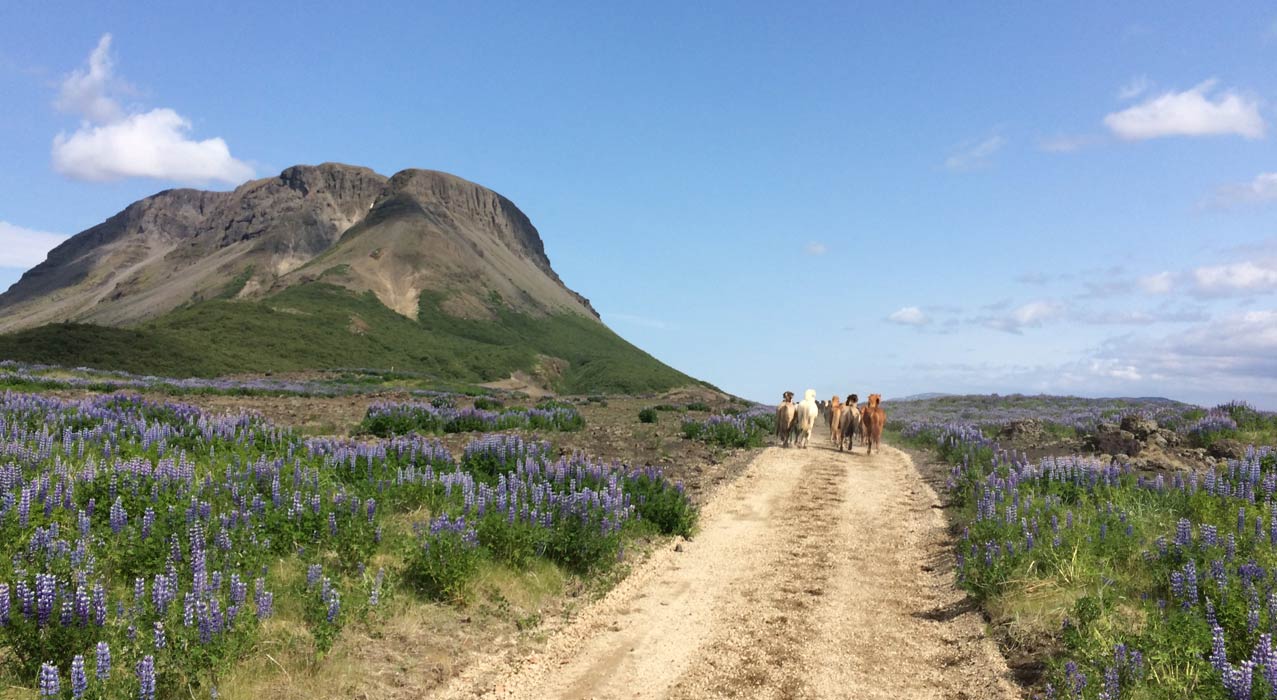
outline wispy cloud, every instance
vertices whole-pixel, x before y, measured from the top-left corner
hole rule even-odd
[[[1024,304],[1013,309],[1007,313],[986,317],[979,319],[986,327],[1014,334],[1021,334],[1025,328],[1037,327],[1048,321],[1055,320],[1063,316],[1065,309],[1064,305],[1056,301],[1040,300]]]
[[[1277,202],[1277,172],[1259,173],[1250,182],[1231,184],[1220,188],[1207,203],[1224,207],[1246,204],[1257,204]]]
[[[1144,378],[1187,383],[1218,395],[1267,393],[1277,395],[1277,310],[1265,309],[1233,314],[1213,319],[1183,331],[1158,338],[1121,337],[1107,341],[1094,358],[1099,367],[1129,366],[1140,368]]]
[[[1147,92],[1151,88],[1151,83],[1146,76],[1141,75],[1133,78],[1127,83],[1120,88],[1117,94],[1118,99],[1124,101],[1134,99]]]
[[[1253,258],[1239,261],[1200,266],[1182,271],[1165,271],[1141,277],[1137,283],[1145,293],[1162,295],[1178,292],[1201,298],[1244,297],[1277,293],[1277,256],[1257,255]]]
[[[813,242],[815,241],[807,243],[804,247],[804,252],[813,256],[819,256],[823,255],[827,252],[827,248],[825,244],[820,242]]]
[[[1005,138],[998,133],[982,140],[967,142],[958,145],[945,160],[944,167],[950,171],[963,172],[980,169],[988,166],[992,157],[1005,146],[1007,142]]]
[[[910,326],[923,326],[931,322],[931,318],[917,306],[908,306],[899,309],[888,316],[886,320],[893,323]]]
[[[1082,134],[1078,135],[1059,135],[1042,139],[1038,143],[1039,150],[1051,153],[1070,153],[1101,143],[1104,138],[1093,134]]]
[[[672,326],[667,322],[663,320],[633,314],[621,313],[606,313],[606,319],[613,320],[628,325],[641,327],[658,330],[671,330]]]
[[[1154,274],[1141,277],[1138,282],[1140,288],[1147,293],[1154,294],[1166,294],[1172,291],[1175,285],[1175,275],[1167,270]]]
[[[1183,92],[1167,92],[1124,110],[1106,115],[1104,124],[1118,137],[1128,140],[1140,140],[1172,136],[1238,135],[1252,139],[1263,137],[1266,125],[1260,113],[1258,100],[1228,90],[1213,98],[1210,94],[1217,82],[1211,79]]]
[[[48,252],[68,238],[61,234],[45,232],[22,227],[0,220],[0,267],[28,269],[44,261]]]
[[[110,181],[133,177],[141,177],[188,182],[219,181],[236,184],[253,176],[253,168],[231,155],[227,144],[220,137],[196,141],[190,137],[192,123],[173,109],[158,108],[147,111],[126,109],[115,96],[127,90],[127,85],[115,75],[110,34],[105,34],[91,53],[85,67],[74,71],[63,80],[55,105],[62,111],[80,116],[83,121],[73,133],[58,133],[52,143],[52,163],[56,171],[72,179],[92,181]]]
[[[1228,264],[1199,267],[1193,271],[1191,277],[1197,293],[1207,296],[1245,295],[1277,291],[1277,261],[1264,260],[1262,261],[1246,261]]]

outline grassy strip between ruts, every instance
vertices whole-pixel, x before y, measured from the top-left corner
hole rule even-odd
[[[1246,457],[1209,473],[1152,475],[1082,457],[1046,458],[1036,463],[1005,453],[970,425],[913,425],[897,438],[905,444],[934,450],[952,466],[948,487],[959,532],[957,580],[1004,630],[1009,643],[1036,650],[1048,667],[1035,692],[1046,698],[1277,698],[1277,657],[1271,636],[1277,631],[1277,457],[1271,448],[1251,449]]]

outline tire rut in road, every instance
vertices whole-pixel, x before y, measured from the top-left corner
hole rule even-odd
[[[802,653],[814,630],[812,615],[828,586],[844,500],[842,483],[846,479],[848,463],[830,451],[815,448],[789,453],[802,470],[798,484],[775,510],[774,526],[763,546],[767,553],[761,568],[740,582],[734,596],[738,603],[722,620],[723,624],[672,690],[670,697],[682,700],[711,697],[740,697],[785,699],[811,697],[808,685],[812,661]]]

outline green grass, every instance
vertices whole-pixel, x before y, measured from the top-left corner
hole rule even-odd
[[[384,306],[372,293],[358,295],[337,286],[315,283],[296,286],[259,301],[210,300],[184,307],[137,327],[123,329],[80,324],[53,324],[0,336],[0,359],[122,370],[142,374],[209,377],[235,373],[371,367],[422,374],[434,381],[471,384],[507,378],[513,371],[544,372],[556,390],[568,392],[641,393],[698,383],[660,362],[595,321],[572,313],[535,317],[494,304],[492,320],[459,319],[441,312],[442,296],[423,294],[418,320],[409,319]]]
[[[1045,678],[1058,690],[1074,686],[1070,662],[1090,679],[1083,693],[1060,692],[1055,698],[1099,699],[1105,674],[1116,673],[1121,685],[1120,698],[1134,700],[1229,699],[1219,672],[1212,668],[1212,616],[1218,619],[1230,665],[1251,658],[1262,635],[1277,629],[1277,607],[1269,607],[1268,573],[1251,582],[1242,575],[1248,566],[1270,573],[1277,565],[1277,506],[1266,497],[1262,484],[1277,468],[1277,455],[1269,454],[1258,461],[1259,480],[1250,482],[1250,469],[1216,469],[1213,474],[1142,474],[1128,470],[1101,473],[1098,466],[1015,471],[1006,461],[995,458],[992,445],[949,441],[940,428],[892,438],[918,448],[935,449],[948,464],[964,465],[950,476],[953,531],[962,533],[957,544],[959,583],[983,606],[1008,643],[1046,662]],[[1177,590],[1173,581],[1191,566],[1196,573],[1192,596]],[[1254,698],[1273,698],[1260,672],[1255,671]],[[1138,667],[1125,662],[1124,650],[1139,650],[1143,660]],[[1243,482],[1258,492],[1254,499],[1241,495]],[[1207,488],[1208,478],[1225,482],[1225,488]],[[1193,478],[1197,486],[1185,489],[1179,480]],[[1181,526],[1191,541],[1177,542]]]
[[[232,279],[218,295],[217,299],[234,299],[244,288],[252,276],[254,269],[252,265],[245,267],[241,273]]]

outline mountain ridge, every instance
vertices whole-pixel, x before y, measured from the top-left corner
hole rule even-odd
[[[223,295],[235,280],[234,298],[259,297],[320,278],[326,270],[298,271],[324,259],[351,269],[333,271],[328,280],[357,292],[372,291],[389,307],[410,317],[416,314],[416,297],[424,290],[449,291],[454,312],[486,314],[483,302],[494,290],[516,308],[537,313],[565,310],[599,318],[587,299],[566,287],[551,266],[539,234],[526,215],[506,198],[482,186],[440,171],[407,169],[387,178],[365,167],[328,163],[287,167],[278,176],[250,181],[226,193],[172,188],[139,200],[105,221],[68,239],[0,296],[0,332],[18,330],[52,322],[84,322],[123,327],[154,318],[185,304]],[[393,228],[370,246],[367,232]]]
[[[0,358],[181,376],[362,367],[396,367],[428,373],[445,382],[489,382],[529,375],[551,390],[641,392],[699,383],[624,340],[605,325],[586,297],[567,287],[552,267],[539,232],[515,203],[488,188],[438,170],[407,169],[386,178],[367,168],[330,163],[286,168],[278,176],[251,181],[225,193],[173,188],[139,200],[105,221],[66,240],[0,297]]]

